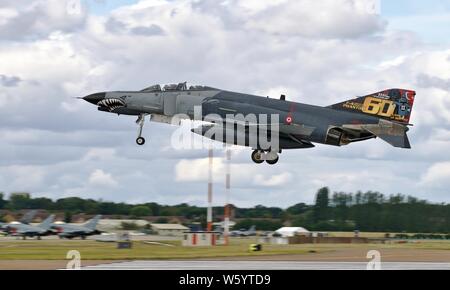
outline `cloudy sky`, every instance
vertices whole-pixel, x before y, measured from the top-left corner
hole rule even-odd
[[[173,150],[169,139],[175,128],[154,123],[145,126],[146,146],[135,146],[136,129],[135,118],[97,112],[96,107],[74,98],[98,91],[125,89],[141,89],[151,84],[187,81],[237,91],[278,97],[283,92],[291,100],[325,106],[354,97],[393,87],[415,89],[417,93],[410,135],[413,150],[396,149],[380,140],[372,140],[340,148],[319,145],[315,149],[284,151],[277,166],[252,164],[249,148],[233,148],[232,187],[231,202],[239,206],[266,205],[286,206],[301,202],[312,202],[318,188],[328,186],[334,191],[376,190],[387,194],[404,193],[437,202],[450,202],[450,1],[387,0],[373,6],[372,0],[274,0],[270,1],[252,0],[140,0],[0,0],[0,192],[27,191],[34,195],[55,198],[71,196],[137,203],[151,201],[167,204],[187,203],[204,205],[206,200],[207,150]],[[215,204],[224,202],[224,151],[215,150]]]

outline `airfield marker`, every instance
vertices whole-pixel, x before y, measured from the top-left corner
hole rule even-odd
[[[213,151],[212,147],[210,147],[209,152],[209,162],[208,181],[208,198],[207,217],[207,231],[210,232],[212,231],[212,195],[213,179],[212,175],[213,165]]]
[[[229,230],[230,210],[230,206],[229,201],[231,189],[230,187],[231,177],[230,171],[231,161],[231,150],[227,148],[226,153],[226,199],[224,211],[224,235],[225,245],[229,245]]]

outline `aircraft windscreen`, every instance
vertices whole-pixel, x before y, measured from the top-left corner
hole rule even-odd
[[[187,82],[181,82],[183,83],[173,84],[169,84],[162,86],[158,84],[150,86],[140,91],[143,92],[152,92],[171,91],[176,91],[197,90],[218,90],[216,89],[211,87],[199,85],[190,85],[188,90]]]
[[[145,92],[151,92],[162,91],[161,86],[158,84],[154,85],[153,85],[142,90],[140,91]]]

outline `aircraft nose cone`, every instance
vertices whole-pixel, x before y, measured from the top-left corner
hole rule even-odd
[[[83,98],[86,101],[95,105],[102,100],[105,99],[106,93],[102,92],[103,93],[97,93],[89,95]]]

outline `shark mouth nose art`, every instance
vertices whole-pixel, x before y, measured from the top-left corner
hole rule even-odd
[[[105,99],[98,102],[97,105],[101,107],[107,108],[110,112],[115,110],[116,109],[120,108],[125,107],[125,102],[119,99],[114,99],[108,98],[110,99]]]

